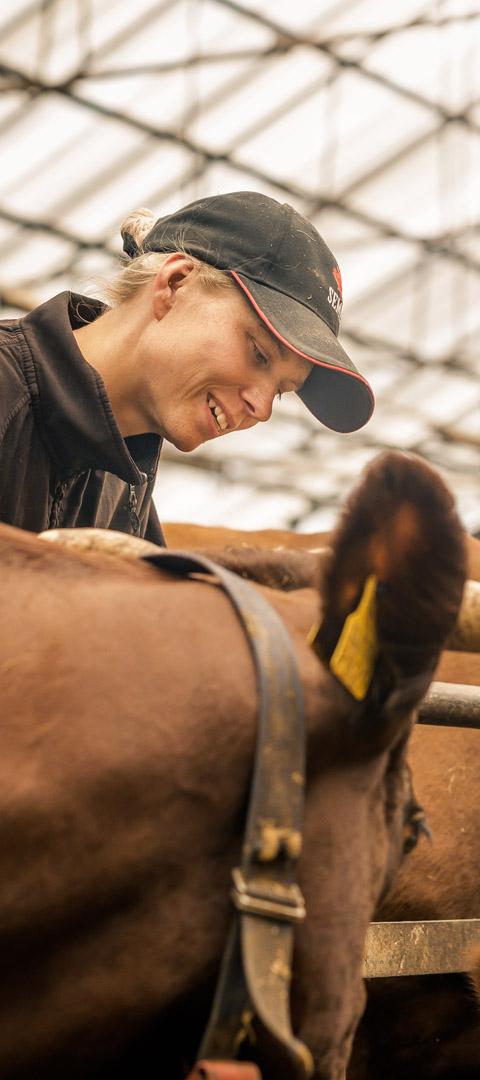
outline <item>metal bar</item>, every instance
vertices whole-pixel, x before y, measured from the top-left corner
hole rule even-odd
[[[391,977],[465,972],[468,968],[468,951],[474,945],[480,945],[480,919],[418,921],[371,923],[367,932],[364,952],[363,975],[368,978]]]
[[[418,723],[432,725],[471,728],[480,728],[480,686],[433,682],[419,710]]]
[[[75,74],[75,82],[83,79],[91,82],[106,79],[122,78],[141,75],[161,75],[177,71],[181,72],[188,68],[211,64],[236,62],[246,60],[253,60],[257,62],[262,62],[270,57],[282,56],[296,47],[295,43],[289,42],[261,49],[247,48],[225,50],[213,53],[204,52],[163,62],[138,64],[108,69],[80,71]]]

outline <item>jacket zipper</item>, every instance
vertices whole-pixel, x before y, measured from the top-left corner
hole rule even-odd
[[[61,523],[63,502],[71,482],[71,478],[57,482],[50,511],[48,528],[51,529],[61,527]],[[132,533],[136,536],[140,534],[140,521],[137,512],[138,501],[135,489],[135,485],[129,483],[128,488],[129,492],[127,510]]]
[[[135,490],[135,486],[133,484],[129,484],[128,514],[133,535],[137,536],[140,532],[140,521],[136,511],[137,509],[138,502]]]
[[[65,479],[56,483],[50,512],[48,528],[51,529],[60,527],[62,511],[62,505],[70,483],[70,479]]]

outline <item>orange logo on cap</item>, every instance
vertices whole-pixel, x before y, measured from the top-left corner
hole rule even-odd
[[[339,267],[335,266],[332,271],[332,272],[336,282],[340,296],[342,296],[342,282],[341,275]]]

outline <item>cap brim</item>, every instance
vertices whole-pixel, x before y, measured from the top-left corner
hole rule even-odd
[[[303,304],[236,271],[229,271],[271,333],[285,346],[312,363],[312,371],[298,394],[311,413],[327,427],[340,432],[351,432],[364,426],[371,417],[374,407],[374,395],[366,379],[359,373],[331,330],[323,320]]]

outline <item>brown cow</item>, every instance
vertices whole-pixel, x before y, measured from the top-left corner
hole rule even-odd
[[[424,845],[412,860],[407,861],[379,918],[480,917],[480,881],[476,871],[480,856],[480,831],[475,788],[480,762],[480,740],[477,732],[436,730],[419,726],[415,732],[408,754],[420,800],[427,806],[434,835],[434,845]],[[369,1005],[354,1046],[354,1057],[348,1072],[349,1080],[394,1076],[402,1079],[477,1075],[480,1056],[480,1027],[467,976],[446,976],[434,979],[372,980],[369,985]],[[216,554],[219,560],[253,579],[267,581],[275,587],[290,588],[305,585],[319,573],[313,556],[307,551],[296,551],[291,547],[273,552],[262,546],[255,549],[241,539],[258,535],[228,531],[229,547]],[[435,678],[480,685],[480,658],[476,654],[443,653]],[[111,546],[110,534],[90,537],[90,530],[71,530],[59,535],[78,546],[101,541]],[[221,539],[223,531],[189,529],[183,538],[178,526],[177,541],[192,536],[199,545]],[[314,616],[316,601],[312,596],[311,608],[305,598],[298,611],[305,635]],[[469,570],[474,567],[472,559],[477,541],[469,537]],[[454,859],[460,871],[452,878],[450,869]],[[127,539],[119,535],[115,542],[124,546]],[[259,533],[261,545],[266,534]],[[321,562],[326,565],[326,549]]]
[[[230,868],[236,862],[254,741],[256,697],[251,659],[240,628],[224,594],[207,582],[173,580],[152,566],[105,555],[61,550],[5,526],[0,531],[0,562],[6,615],[0,625],[0,649],[3,744],[0,793],[0,927],[3,960],[0,1019],[0,1074],[4,1080],[117,1075],[182,1077],[193,1057],[230,916],[228,896]],[[325,583],[323,647],[327,657],[370,572],[378,576],[377,625],[380,652],[368,698],[356,704],[305,643],[303,627],[311,612],[311,592],[281,593],[263,589],[291,631],[304,688],[308,734],[308,789],[300,876],[309,919],[299,932],[293,989],[294,1026],[314,1054],[316,1080],[341,1080],[362,1005],[362,945],[367,924],[400,859],[404,820],[411,798],[403,759],[413,711],[429,683],[441,645],[456,618],[464,576],[462,536],[451,498],[435,473],[401,455],[389,454],[377,461],[346,509]]]
[[[253,531],[228,528],[221,526],[204,526],[187,523],[166,523],[163,527],[168,547],[192,550],[238,548],[266,549],[271,552],[282,551],[320,553],[331,546],[333,532],[304,533],[273,529]],[[480,539],[465,532],[465,540],[467,552],[467,578],[480,582]]]
[[[250,530],[236,529],[218,525],[206,526],[193,523],[167,522],[162,525],[168,548],[195,550],[217,548],[224,549],[231,546],[245,546],[272,551],[279,550],[318,551],[330,545],[333,532],[303,533],[277,529]]]

